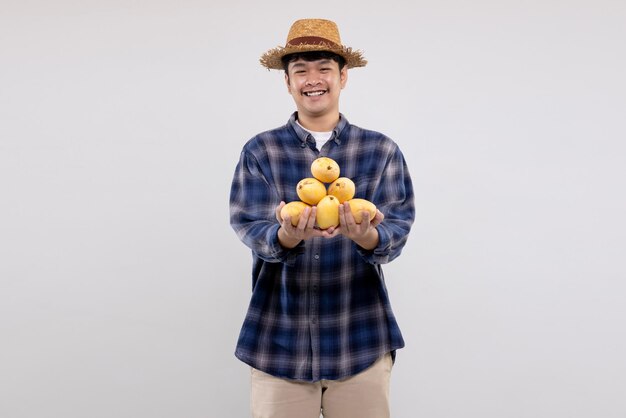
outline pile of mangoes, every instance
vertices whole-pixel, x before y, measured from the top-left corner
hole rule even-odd
[[[321,157],[312,162],[311,168],[312,177],[308,177],[301,180],[296,187],[297,194],[300,200],[287,203],[280,212],[282,218],[290,216],[292,225],[297,226],[301,215],[306,207],[317,206],[316,225],[321,230],[339,226],[339,205],[348,202],[356,223],[361,223],[363,212],[367,210],[370,214],[370,220],[375,217],[377,210],[375,205],[367,200],[354,197],[356,191],[354,182],[349,177],[340,177],[340,168],[336,161],[327,157]]]

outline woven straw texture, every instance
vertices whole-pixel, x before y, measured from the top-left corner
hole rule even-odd
[[[323,19],[302,19],[293,23],[290,29],[285,46],[279,46],[268,51],[261,56],[260,61],[261,65],[269,69],[283,70],[281,59],[286,55],[299,52],[318,51],[328,51],[333,52],[343,57],[346,61],[347,68],[364,67],[368,63],[364,58],[362,52],[342,45],[337,25],[331,21]]]

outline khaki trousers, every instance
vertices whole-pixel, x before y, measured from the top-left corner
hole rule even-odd
[[[326,418],[389,418],[389,385],[392,366],[391,354],[386,354],[378,360],[370,367],[357,375],[341,380],[324,380],[314,383],[298,382],[278,378],[252,368],[251,375],[251,410],[253,418],[320,418],[320,413]]]

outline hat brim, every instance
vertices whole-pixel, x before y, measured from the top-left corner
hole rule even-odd
[[[261,65],[269,69],[283,70],[283,65],[281,60],[284,56],[295,53],[321,51],[326,51],[335,53],[343,57],[346,61],[347,68],[364,67],[368,62],[364,59],[362,51],[357,50],[347,47],[330,47],[325,44],[314,45],[308,44],[284,47],[278,47],[271,49],[261,56],[260,61]]]

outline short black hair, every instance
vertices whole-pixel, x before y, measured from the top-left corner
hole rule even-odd
[[[340,72],[346,64],[346,60],[341,56],[335,53],[328,51],[307,51],[289,54],[288,54],[281,58],[284,70],[287,74],[289,63],[302,59],[308,62],[315,61],[323,59],[330,59],[338,63],[339,68]]]

